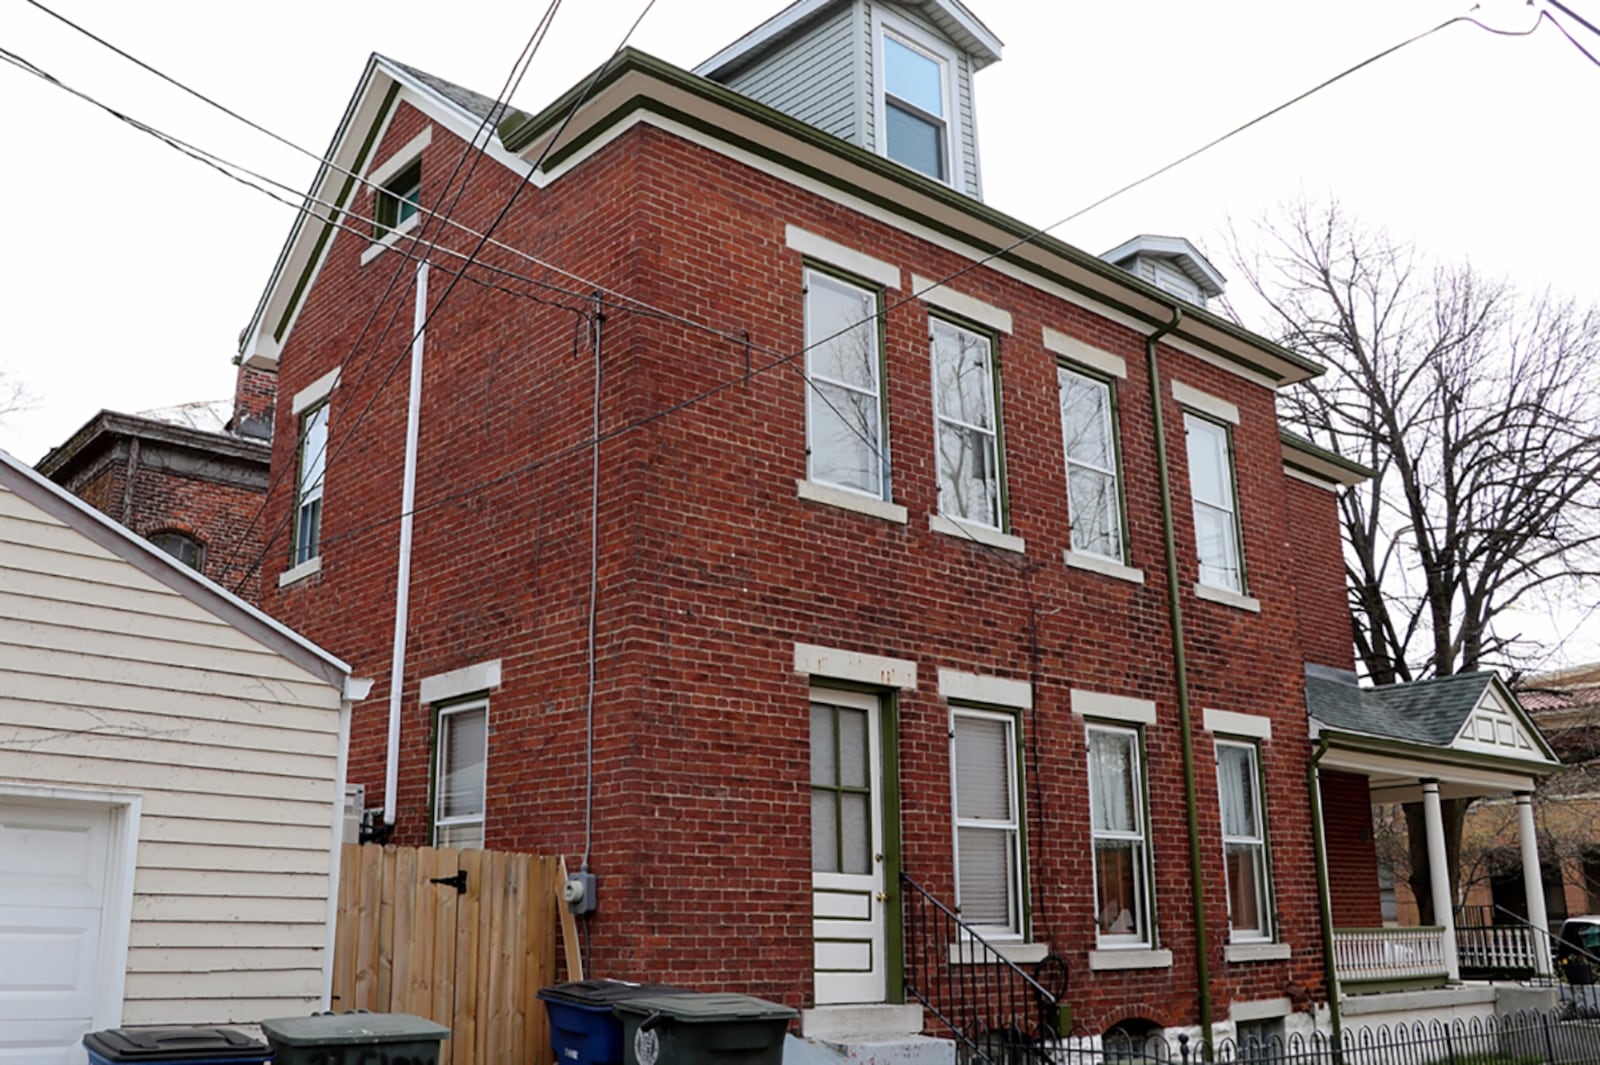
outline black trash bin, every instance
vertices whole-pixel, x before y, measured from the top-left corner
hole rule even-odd
[[[537,997],[545,1003],[550,1029],[551,1045],[559,1065],[624,1065],[622,1024],[613,1013],[613,1005],[631,998],[688,993],[669,986],[610,979],[587,979],[542,988]]]
[[[782,1065],[785,1030],[798,1011],[783,1005],[746,995],[722,992],[639,997],[618,1002],[614,1008],[622,1022],[625,1065]]]
[[[274,1051],[275,1065],[437,1065],[440,1043],[451,1035],[449,1028],[410,1014],[354,1012],[263,1020],[260,1025]]]
[[[271,1059],[271,1051],[266,1044],[234,1030],[211,1027],[161,1027],[109,1029],[87,1034],[83,1040],[91,1065],[237,1065],[261,1065]]]

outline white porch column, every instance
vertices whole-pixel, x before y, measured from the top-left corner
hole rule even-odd
[[[1535,953],[1541,975],[1552,973],[1548,919],[1543,890],[1543,881],[1538,852],[1534,817],[1530,792],[1517,792],[1516,797],[1522,863],[1529,920],[1535,929]]]
[[[1452,982],[1459,982],[1460,976],[1456,937],[1453,915],[1453,899],[1448,871],[1438,781],[1424,779],[1422,783],[1424,813],[1432,897],[1436,921],[1443,929],[1442,944],[1448,979]]]

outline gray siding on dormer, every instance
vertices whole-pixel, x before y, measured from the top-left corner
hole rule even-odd
[[[839,137],[860,143],[857,133],[856,43],[851,30],[855,23],[853,4],[845,6],[726,82],[730,88]]]
[[[958,149],[956,187],[967,195],[982,199],[973,101],[971,58],[958,48],[954,76],[955,113],[954,123]],[[885,13],[942,41],[948,41],[947,35],[919,12],[898,4],[863,0],[864,14],[861,26],[861,46],[866,57],[865,72],[864,111],[866,134],[862,142],[869,150],[877,151],[876,137],[877,121],[875,110],[878,96],[874,63],[877,53],[877,43],[874,37],[875,13]]]

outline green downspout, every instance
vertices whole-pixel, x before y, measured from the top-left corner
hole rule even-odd
[[[1174,304],[1172,320],[1146,337],[1146,364],[1153,411],[1153,423],[1162,518],[1170,624],[1172,632],[1177,704],[1179,712],[1194,918],[1199,1013],[1205,1057],[1210,1061],[1212,1028],[1212,1006],[1209,979],[1209,941],[1206,928],[1203,874],[1199,831],[1190,708],[1183,623],[1161,388],[1157,360],[1157,342],[1177,327],[1182,318],[1182,309]]]
[[[1339,994],[1334,946],[1334,928],[1331,910],[1331,891],[1328,872],[1320,788],[1320,761],[1328,749],[1328,739],[1322,736],[1308,764],[1307,774],[1310,793],[1316,876],[1318,881],[1319,911],[1324,957],[1324,975],[1336,1054],[1342,1046]]]

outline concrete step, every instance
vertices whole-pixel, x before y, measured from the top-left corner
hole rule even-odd
[[[823,1006],[801,1012],[802,1038],[839,1061],[868,1065],[955,1065],[955,1042],[923,1035],[922,1008],[916,1005],[868,1004],[857,1005]]]

